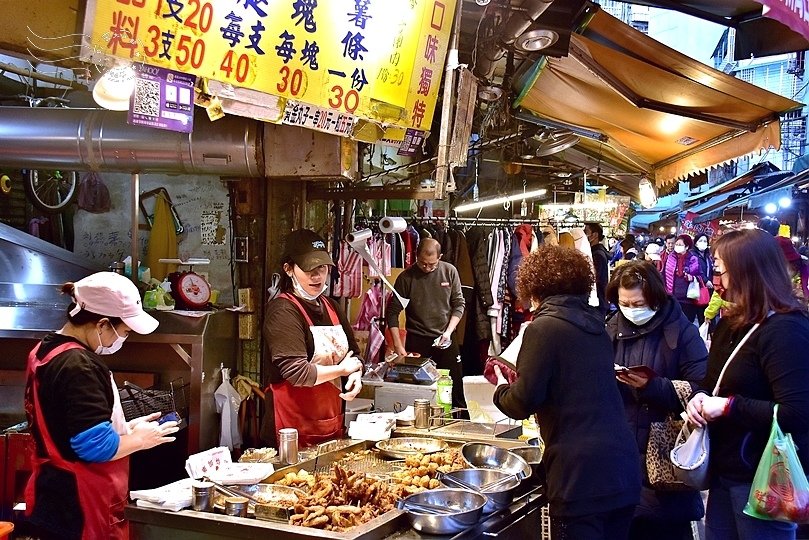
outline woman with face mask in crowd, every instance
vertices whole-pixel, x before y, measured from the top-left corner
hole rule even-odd
[[[713,259],[710,252],[709,245],[709,239],[707,235],[703,233],[695,237],[693,253],[696,257],[699,265],[699,276],[706,287],[712,292],[713,290]],[[703,309],[698,309],[697,314],[697,319],[699,324],[703,323],[705,318]]]
[[[708,353],[695,325],[690,323],[683,314],[678,303],[666,293],[660,274],[652,263],[645,261],[630,261],[616,269],[606,291],[607,300],[618,306],[618,310],[607,322],[607,332],[613,343],[616,365],[630,368],[644,366],[653,370],[648,372],[615,369],[631,432],[635,434],[639,451],[642,455],[646,453],[650,423],[663,421],[670,413],[678,414],[684,411],[683,401],[690,395],[692,382],[696,386],[704,378]],[[698,491],[662,491],[651,488],[645,468],[645,460],[642,460],[644,482],[641,493],[641,502],[636,508],[629,539],[682,540],[691,538],[691,521],[701,519],[704,508]],[[680,389],[681,398],[675,388],[675,383]]]
[[[297,428],[299,445],[307,446],[343,437],[345,402],[353,400],[361,389],[362,363],[358,357],[359,348],[346,316],[324,293],[328,286],[329,270],[334,264],[322,238],[311,230],[301,229],[289,234],[282,260],[281,293],[267,305],[263,334],[268,350],[265,372],[269,375],[262,437],[270,446],[276,446],[278,429]]]
[[[701,307],[687,297],[689,283],[699,276],[700,268],[696,255],[691,251],[694,245],[693,239],[687,234],[682,234],[676,237],[672,252],[663,252],[661,260],[661,270],[666,292],[679,302],[684,315],[692,323]]]
[[[175,440],[171,435],[178,431],[176,421],[157,423],[160,412],[126,422],[116,386],[103,357],[118,351],[130,333],[149,334],[157,328],[159,322],[143,311],[139,291],[130,279],[112,272],[99,272],[73,283],[64,284],[61,291],[72,298],[68,311],[68,320],[61,329],[44,337],[29,354],[25,395],[25,406],[35,445],[31,458],[32,472],[26,490],[27,516],[36,529],[36,536],[45,539],[128,539],[127,523],[124,519],[124,508],[128,502],[129,454]]]

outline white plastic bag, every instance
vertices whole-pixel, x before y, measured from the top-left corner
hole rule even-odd
[[[221,419],[220,438],[219,442],[220,446],[224,446],[231,450],[241,447],[242,439],[239,429],[238,414],[242,399],[240,395],[230,383],[229,368],[222,368],[222,373],[223,381],[214,393],[217,411],[220,415]]]
[[[686,296],[690,299],[695,300],[699,300],[700,296],[700,284],[698,279],[694,278],[689,283]]]
[[[707,319],[699,326],[699,334],[705,344],[707,349],[710,350],[711,342],[711,337],[709,333],[709,329],[711,321]]]

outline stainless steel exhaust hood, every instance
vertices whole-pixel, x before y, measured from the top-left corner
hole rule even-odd
[[[262,142],[263,128],[259,121],[231,115],[211,123],[204,112],[196,115],[193,133],[187,134],[138,126],[127,125],[127,113],[95,109],[0,107],[0,165],[24,168],[62,168],[81,171],[98,171],[136,173],[203,174],[236,177],[263,177],[265,172]]]

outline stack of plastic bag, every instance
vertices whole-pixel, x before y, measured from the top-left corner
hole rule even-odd
[[[185,463],[185,469],[189,477],[195,479],[199,479],[206,477],[233,462],[229,449],[226,447],[217,447],[189,456]]]
[[[140,507],[173,511],[178,511],[184,508],[192,506],[192,478],[186,478],[158,488],[143,490],[136,490],[130,491],[130,498],[136,500],[136,505]]]
[[[359,414],[356,421],[350,421],[348,434],[351,439],[359,440],[378,441],[390,438],[392,429],[396,426],[396,420],[393,413],[371,413],[369,414]]]

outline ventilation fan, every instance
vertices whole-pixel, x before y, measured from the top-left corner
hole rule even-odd
[[[529,140],[532,146],[535,150],[535,155],[539,157],[552,155],[567,149],[573,146],[579,142],[580,138],[572,132],[562,129],[553,129],[549,128],[540,132]]]

